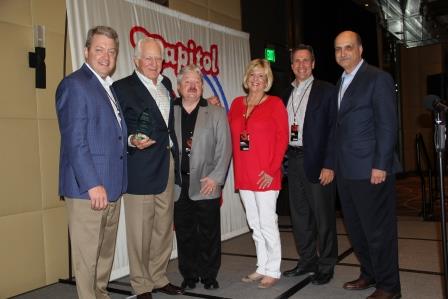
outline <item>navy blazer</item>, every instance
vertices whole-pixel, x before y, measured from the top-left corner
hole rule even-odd
[[[117,81],[113,84],[113,88],[117,95],[128,127],[128,135],[136,134],[138,118],[144,110],[148,109],[153,121],[154,131],[150,138],[157,142],[144,150],[142,150],[132,147],[128,147],[128,186],[127,193],[139,195],[156,194],[162,193],[166,188],[168,180],[169,170],[169,156],[171,152],[175,162],[175,180],[176,184],[180,185],[180,176],[178,170],[178,148],[177,141],[174,129],[174,113],[173,102],[175,97],[170,80],[164,76],[162,82],[169,94],[171,108],[167,126],[157,105],[150,93],[141,81],[135,72],[127,77]],[[173,147],[171,149],[169,141],[170,137],[173,143]]]
[[[361,66],[345,92],[340,104],[335,132],[335,141],[338,163],[337,175],[341,175],[346,179],[370,179],[372,168],[383,170],[390,174],[396,172],[400,167],[394,151],[397,140],[397,112],[395,86],[392,77],[387,73],[364,62]]]
[[[306,109],[303,127],[304,169],[308,180],[313,183],[318,183],[321,169],[325,168],[334,170],[334,151],[333,144],[330,143],[330,134],[336,118],[337,105],[336,90],[335,86],[327,82],[318,80],[313,80]],[[284,93],[282,97],[286,108],[287,107],[290,96],[294,88],[291,84]]]
[[[61,136],[59,177],[59,195],[67,197],[89,199],[88,190],[93,187],[101,185],[105,187],[109,201],[116,201],[126,190],[127,185],[126,148],[126,125],[122,119],[120,128],[107,93],[93,72],[84,64],[81,68],[63,79],[56,90],[56,108]]]

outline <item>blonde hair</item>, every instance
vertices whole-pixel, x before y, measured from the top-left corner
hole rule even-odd
[[[249,75],[256,67],[261,68],[264,72],[267,79],[266,87],[265,87],[264,91],[267,92],[271,87],[273,83],[273,74],[271,69],[270,64],[267,60],[258,58],[251,61],[247,67],[243,78],[243,86],[246,92],[248,91],[248,87],[247,83]]]

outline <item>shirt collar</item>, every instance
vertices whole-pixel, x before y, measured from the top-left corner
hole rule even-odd
[[[290,84],[295,88],[296,88],[300,86],[307,86],[307,84],[308,84],[314,80],[314,76],[312,74],[310,77],[300,83],[295,80]]]
[[[356,74],[359,69],[360,68],[364,61],[362,58],[361,60],[357,65],[354,70],[350,73],[346,73],[345,70],[342,75],[342,76],[344,79],[348,77],[352,77],[353,78]]]
[[[146,85],[153,86],[155,87],[160,84],[163,79],[163,77],[160,73],[157,78],[157,82],[155,85],[154,82],[150,79],[148,78],[136,69],[135,71],[140,80]]]
[[[113,79],[109,76],[108,76],[104,79],[98,74],[97,74],[91,66],[86,62],[85,63],[86,65],[93,73],[98,79],[102,85],[107,85],[105,86],[110,87],[113,83]]]

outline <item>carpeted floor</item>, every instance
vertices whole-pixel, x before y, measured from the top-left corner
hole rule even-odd
[[[344,282],[356,278],[359,274],[359,264],[352,250],[350,242],[343,223],[343,219],[338,217],[337,222],[339,261],[335,269],[335,275],[328,285],[320,286],[313,286],[306,275],[290,278],[282,277],[276,286],[270,289],[262,290],[258,289],[256,284],[246,284],[241,282],[241,277],[251,272],[255,269],[256,260],[255,249],[250,233],[245,234],[223,242],[222,247],[222,263],[218,278],[221,287],[217,290],[205,290],[201,284],[184,295],[173,297],[158,293],[154,294],[153,299],[174,298],[197,298],[220,299],[230,298],[239,299],[258,299],[271,298],[284,299],[288,298],[307,299],[355,299],[366,298],[374,289],[370,289],[363,291],[346,291],[341,287]],[[396,180],[399,247],[399,263],[403,298],[410,299],[432,299],[443,298],[443,273],[440,236],[440,222],[423,221],[419,214],[421,210],[421,194],[419,177],[407,177]],[[282,246],[282,271],[292,268],[296,263],[298,257],[288,216],[279,216]],[[57,283],[56,284],[15,297],[19,299],[77,299],[75,286]],[[129,278],[125,277],[117,281],[111,282],[109,286],[122,293],[111,293],[111,299],[122,299],[129,298],[130,293]],[[172,283],[179,285],[182,280],[177,268],[177,260],[172,260],[168,267],[168,277]],[[434,215],[439,211],[437,201]]]

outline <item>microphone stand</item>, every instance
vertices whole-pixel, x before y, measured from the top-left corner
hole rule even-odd
[[[437,166],[439,177],[440,207],[441,213],[442,248],[443,252],[444,280],[444,298],[447,298],[448,294],[448,260],[447,243],[446,224],[445,209],[444,174],[444,167],[443,158],[445,150],[446,136],[446,132],[445,111],[440,112],[436,112],[435,117],[435,134],[434,139],[435,143],[435,147],[437,155]]]

